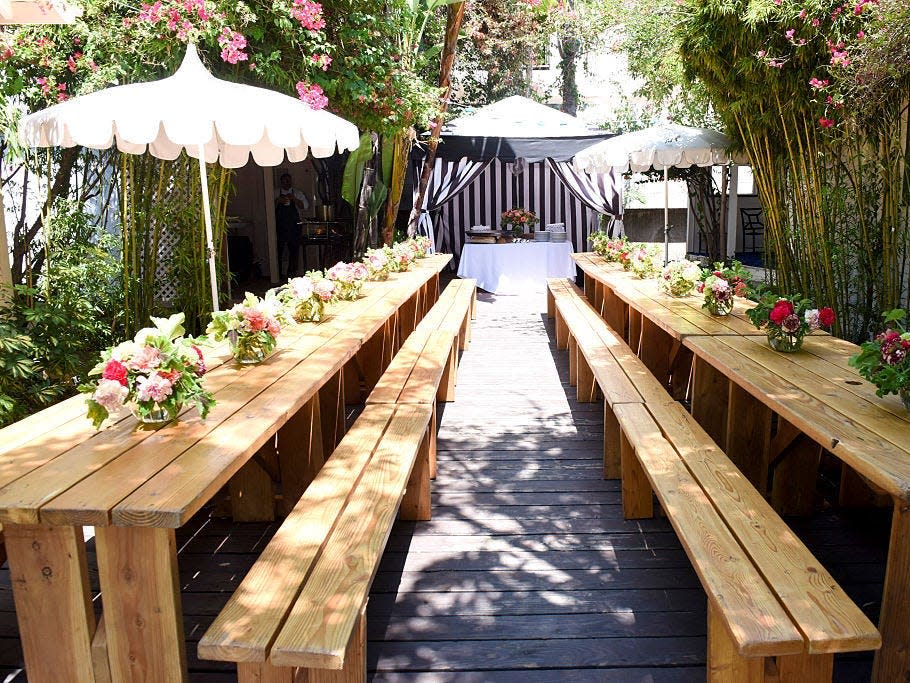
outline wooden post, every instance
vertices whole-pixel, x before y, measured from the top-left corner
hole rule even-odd
[[[286,515],[291,511],[324,462],[321,428],[320,406],[318,396],[314,396],[280,428],[277,434],[277,448],[280,468],[283,509]]]
[[[577,386],[578,376],[578,365],[580,353],[579,353],[577,341],[569,330],[567,340],[568,361],[569,369],[569,377],[568,375],[569,386]]]
[[[427,521],[431,519],[430,469],[429,457],[431,433],[435,431],[435,424],[429,425],[416,455],[415,461],[399,511],[400,519],[408,521]]]
[[[725,452],[732,461],[763,496],[768,493],[768,473],[770,462],[770,454],[772,411],[767,406],[734,383],[730,381],[727,421],[725,433]]]
[[[641,519],[653,517],[653,497],[651,488],[645,472],[635,453],[634,448],[622,432],[620,438],[620,449],[622,476],[622,483],[621,481],[623,514],[625,519]]]
[[[597,383],[594,374],[583,353],[576,345],[575,356],[576,356],[577,392],[577,401],[582,403],[595,401],[597,397]]]
[[[628,307],[624,302],[609,289],[605,289],[603,303],[603,312],[602,316],[607,323],[613,330],[619,336],[628,343],[629,339],[629,335],[627,327]]]
[[[94,681],[91,647],[96,625],[92,608],[84,541],[80,527],[53,527],[42,525],[14,525],[4,525],[5,538],[14,600],[28,679],[37,683],[64,681]]]
[[[566,349],[568,345],[569,330],[567,325],[557,306],[555,314],[556,349]]]
[[[708,636],[707,657],[708,679],[709,683],[764,683],[764,657],[745,658],[741,656],[729,635],[718,611],[709,601],[708,606]]]
[[[157,681],[186,681],[188,675],[187,670],[174,529],[143,527],[111,527],[96,527],[96,546],[101,587],[104,598],[104,610],[112,679],[115,683],[138,680]]]
[[[641,342],[640,349],[638,354],[642,361],[663,386],[668,388],[670,384],[670,355],[674,340],[670,335],[653,323],[650,319],[643,317],[641,324]]]
[[[229,488],[231,499],[231,514],[234,521],[243,522],[260,522],[275,521],[275,503],[272,478],[267,470],[262,467],[261,459],[278,459],[273,436],[241,468],[229,481]]]
[[[321,430],[323,442],[323,454],[326,459],[332,453],[345,432],[345,408],[343,370],[337,373],[319,389]]]
[[[910,620],[906,615],[906,608],[910,601],[910,507],[906,502],[895,499],[885,580],[878,626],[883,639],[881,649],[876,653],[872,679],[876,683],[887,683],[910,680]]]
[[[603,475],[604,479],[618,479],[622,477],[621,462],[621,430],[618,422],[609,403],[605,399],[604,404],[604,446]]]
[[[696,356],[693,361],[693,372],[691,394],[691,413],[696,420],[722,450],[726,450],[727,414],[727,408],[729,395],[729,381],[727,377],[715,369],[707,362],[701,358]]]
[[[293,667],[278,667],[266,662],[237,662],[237,679],[238,683],[294,683],[295,678]]]
[[[812,654],[803,653],[795,655],[780,656],[776,658],[779,680],[783,682],[792,681],[798,683],[831,683],[833,675],[834,653]]]
[[[298,670],[298,677],[300,672],[306,672],[303,680],[307,683],[363,683],[366,678],[366,606],[365,604],[355,624],[351,638],[345,652],[343,669],[338,671],[311,668]]]

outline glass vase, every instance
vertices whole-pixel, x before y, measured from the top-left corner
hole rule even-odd
[[[166,409],[155,402],[151,409],[142,409],[137,402],[129,402],[129,408],[132,414],[140,424],[151,426],[160,426],[168,423],[172,420]],[[182,406],[177,405],[177,413]]]
[[[239,364],[244,365],[257,364],[261,362],[265,359],[266,355],[265,351],[252,335],[242,335],[232,330],[228,335],[231,350],[234,358]]]
[[[730,314],[734,307],[734,301],[732,298],[726,301],[720,301],[714,298],[705,300],[705,307],[711,315],[718,316],[726,316]]]
[[[790,334],[778,327],[769,326],[767,330],[767,334],[769,345],[776,351],[784,353],[793,353],[799,351],[803,343],[804,333],[798,333]]]
[[[325,304],[318,296],[314,295],[311,298],[300,302],[294,312],[294,319],[298,322],[319,322],[323,319],[325,312]]]

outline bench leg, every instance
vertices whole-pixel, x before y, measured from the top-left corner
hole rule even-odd
[[[460,329],[460,333],[459,334],[461,342],[460,346],[461,350],[467,350],[471,337],[471,323],[469,314],[466,313],[465,318]]]
[[[440,384],[437,390],[437,400],[447,402],[453,402],[455,399],[455,389],[457,370],[458,346],[455,340],[450,351],[449,358],[441,379]]]
[[[546,308],[548,320],[554,318],[555,314],[555,298],[551,290],[548,286],[546,289]],[[587,281],[587,275],[586,278]]]
[[[579,353],[578,352],[577,342],[570,332],[567,338],[567,345],[569,368],[569,386],[577,386]]]
[[[907,597],[910,593],[910,508],[905,502],[895,499],[887,561],[885,581],[881,604],[881,612],[878,626],[882,636],[882,646],[875,658],[872,680],[878,683],[910,679],[910,621],[906,616]]]
[[[430,449],[429,456],[430,478],[435,480],[437,475],[437,439],[438,421],[437,405],[434,401],[430,425]]]
[[[39,682],[70,681],[93,681],[91,651],[92,639],[96,626],[91,604],[87,562],[81,528],[12,524],[4,528],[10,575],[21,641],[29,680]]]
[[[603,474],[604,479],[618,479],[622,477],[621,460],[621,429],[613,411],[608,402],[604,400],[604,441]]]
[[[580,349],[576,348],[575,357],[576,355],[577,393],[577,398],[578,402],[595,402],[597,395],[597,385],[595,377],[586,359]]]
[[[344,656],[344,668],[338,671],[323,669],[298,669],[296,683],[364,683],[366,676],[366,618],[365,613],[366,607],[365,605],[354,627],[352,636]]]
[[[709,683],[764,683],[765,665],[765,657],[744,658],[738,652],[714,606],[709,601],[708,608],[708,634],[707,657],[708,679]]]
[[[765,670],[775,664],[777,670],[778,680],[782,683],[831,683],[833,675],[834,653],[827,654],[804,654],[783,656],[777,657],[775,661],[769,663]],[[771,677],[766,675],[766,679]]]
[[[566,349],[568,344],[569,333],[567,324],[557,308],[555,318],[556,346],[557,349]]]
[[[266,662],[262,663],[244,662],[237,663],[237,679],[238,683],[293,683],[294,679],[294,667],[278,667]]]
[[[653,499],[651,487],[644,470],[635,453],[633,447],[623,433],[620,437],[620,449],[622,480],[621,484],[623,513],[625,519],[640,519],[653,517]]]
[[[427,521],[431,519],[430,468],[429,458],[431,435],[435,430],[435,423],[429,425],[419,448],[415,461],[400,508],[400,519],[408,521]]]

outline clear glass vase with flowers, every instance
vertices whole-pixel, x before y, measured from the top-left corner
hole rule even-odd
[[[727,316],[733,311],[736,296],[743,297],[747,295],[751,275],[742,265],[739,261],[734,260],[729,267],[717,262],[713,270],[706,269],[702,271],[702,279],[697,286],[697,291],[704,296],[703,308],[707,309],[710,314],[717,316]]]
[[[687,259],[681,259],[669,262],[662,270],[660,280],[661,290],[674,297],[683,297],[692,293],[702,276],[702,268],[694,262]]]
[[[861,344],[859,353],[850,358],[849,363],[858,370],[860,375],[877,387],[876,393],[879,397],[894,393],[899,396],[907,410],[910,410],[910,333],[905,324],[907,312],[901,309],[888,310],[883,314],[884,330],[871,340]]]
[[[367,267],[362,263],[349,263],[339,262],[325,272],[326,279],[333,281],[336,286],[338,299],[352,301],[359,298],[362,287],[369,275]]]
[[[203,355],[195,340],[184,336],[184,313],[179,313],[167,318],[152,318],[153,327],[140,330],[131,341],[124,342],[103,352],[100,362],[88,375],[97,378],[80,386],[79,390],[90,395],[87,400],[87,415],[97,429],[112,414],[127,406],[140,423],[163,424],[176,418],[184,404],[195,404],[203,420],[215,404],[215,399],[203,386],[202,378],[206,371]]]
[[[368,249],[365,254],[363,261],[369,272],[369,279],[376,281],[387,280],[391,266],[389,258],[384,249]]]
[[[514,234],[519,236],[531,230],[538,223],[538,218],[533,212],[518,208],[514,208],[501,213],[501,228],[511,230]]]
[[[639,243],[633,245],[626,259],[622,262],[624,269],[627,269],[640,278],[644,279],[656,277],[660,272],[657,265],[658,251],[656,246]]]
[[[334,302],[338,295],[338,288],[335,280],[323,277],[322,273],[316,271],[300,277],[293,278],[285,285],[277,290],[277,295],[294,320],[299,323],[310,322],[318,323],[324,319],[327,305]]]
[[[819,309],[815,308],[811,300],[798,294],[787,296],[779,296],[772,294],[765,294],[755,307],[746,313],[757,328],[766,330],[769,344],[774,350],[787,353],[797,352],[801,347],[806,334],[824,327],[830,327],[835,322],[835,314],[832,308],[826,307]]]
[[[414,244],[416,248],[416,257],[419,259],[425,258],[429,253],[432,246],[430,239],[426,236],[422,235],[415,235],[411,240]]]
[[[287,322],[280,299],[270,290],[263,299],[247,292],[244,300],[226,311],[214,312],[205,333],[211,335],[216,341],[229,340],[235,360],[241,364],[255,364],[261,362],[274,351],[282,325]]]
[[[408,270],[415,259],[413,251],[404,243],[397,243],[393,246],[384,248],[390,264],[390,270],[393,272],[404,272]]]

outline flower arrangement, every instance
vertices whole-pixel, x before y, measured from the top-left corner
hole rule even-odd
[[[733,309],[735,296],[741,297],[746,296],[751,275],[742,265],[739,261],[734,260],[729,267],[725,267],[720,263],[716,263],[713,270],[702,270],[702,279],[697,286],[697,291],[704,296],[703,308],[707,309],[712,315],[724,316],[729,314]]]
[[[662,270],[660,282],[661,289],[672,296],[679,297],[690,295],[695,288],[702,276],[702,270],[699,265],[687,259],[683,259],[669,262]]]
[[[281,302],[274,291],[269,291],[263,300],[248,292],[243,301],[226,311],[214,312],[206,330],[217,342],[227,338],[230,343],[234,357],[241,364],[259,363],[274,350],[282,325],[286,320]]]
[[[905,406],[910,411],[910,333],[904,323],[908,313],[901,309],[889,310],[883,314],[885,329],[872,340],[861,344],[861,352],[850,358],[849,363],[859,371],[860,375],[875,385],[877,395],[898,394]]]
[[[626,260],[633,247],[626,236],[622,236],[617,238],[611,238],[605,233],[597,233],[598,237],[593,240],[593,247],[595,252],[609,262],[622,262]]]
[[[644,279],[657,276],[659,272],[656,262],[658,254],[656,246],[640,243],[633,245],[630,251],[626,254],[621,254],[624,269],[629,270],[640,278]]]
[[[782,297],[767,293],[759,302],[757,306],[747,312],[754,325],[759,329],[766,328],[769,344],[773,349],[783,352],[794,352],[800,350],[805,335],[822,327],[829,327],[835,322],[835,314],[832,308],[826,307],[819,309],[814,308],[810,299],[805,298],[798,294]]]
[[[369,271],[369,278],[372,280],[384,280],[388,278],[391,266],[389,258],[384,249],[368,249],[362,261]]]
[[[415,259],[414,253],[407,244],[399,242],[390,247],[384,247],[385,252],[390,264],[390,270],[393,272],[404,272],[408,270],[411,264]]]
[[[432,244],[429,238],[423,235],[415,235],[411,241],[416,245],[417,251],[417,258],[424,258],[429,254]]]
[[[87,416],[97,429],[110,414],[117,412],[127,404],[140,421],[150,423],[163,423],[175,418],[185,403],[194,403],[203,420],[215,404],[214,397],[202,386],[202,378],[207,370],[203,356],[194,339],[183,337],[184,313],[178,313],[166,319],[152,317],[153,327],[140,330],[131,341],[124,342],[103,352],[101,362],[90,371],[89,376],[100,376],[97,380],[81,385],[78,390],[89,395]]]
[[[532,228],[538,221],[537,216],[532,212],[517,208],[512,209],[501,213],[501,227],[506,228],[510,227],[514,233],[523,233],[528,229]]]
[[[352,301],[358,298],[363,285],[369,275],[367,267],[362,263],[349,263],[339,262],[326,271],[325,278],[335,283],[337,298]]]
[[[319,322],[324,318],[326,305],[336,300],[339,289],[336,281],[323,276],[318,270],[300,277],[292,278],[286,284],[274,291],[274,296],[281,302],[283,307],[296,322]]]

